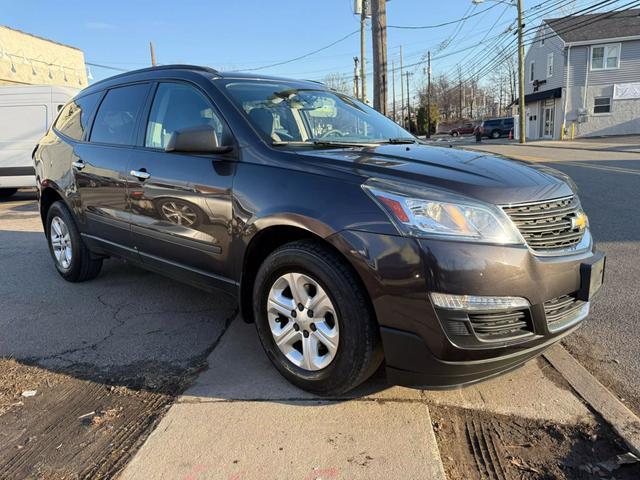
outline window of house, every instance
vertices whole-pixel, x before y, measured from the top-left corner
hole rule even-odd
[[[152,148],[165,148],[173,132],[185,129],[206,126],[214,127],[219,142],[223,142],[223,125],[215,112],[211,103],[205,96],[191,86],[177,83],[161,83],[157,90],[150,113],[146,133],[145,146]]]
[[[94,93],[73,100],[63,107],[55,123],[55,128],[64,135],[76,140],[82,140],[84,133],[89,126],[89,120],[95,108],[100,97],[100,93]]]
[[[535,79],[535,71],[534,73],[535,67],[535,62],[530,62],[530,82],[533,82]]]
[[[103,143],[119,145],[133,145],[136,122],[145,102],[149,84],[136,84],[128,86],[120,87],[109,90],[98,108],[91,134],[91,142]]]
[[[611,113],[611,97],[596,97],[594,101],[593,113],[596,114]]]
[[[594,46],[591,49],[591,70],[598,70],[615,69],[619,68],[620,54],[620,44],[614,44],[610,45]]]
[[[553,74],[554,64],[553,66],[554,57],[553,53],[549,53],[547,56],[547,77],[551,77]]]

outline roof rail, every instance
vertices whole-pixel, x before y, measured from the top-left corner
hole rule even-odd
[[[215,75],[222,76],[220,72],[212,68],[204,66],[181,64],[169,64],[167,65],[153,66],[124,72],[120,74],[113,76],[107,78],[94,83],[89,86],[90,87],[115,79],[139,73],[161,70],[176,70],[180,69],[187,70],[192,70],[211,73]]]

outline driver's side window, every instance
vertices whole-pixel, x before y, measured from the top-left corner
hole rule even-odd
[[[194,88],[188,85],[177,83],[160,83],[157,89],[150,113],[146,131],[145,147],[164,149],[165,148],[173,132],[190,128],[209,125],[215,129],[219,142],[224,141],[224,125],[215,112],[211,103],[204,95]]]

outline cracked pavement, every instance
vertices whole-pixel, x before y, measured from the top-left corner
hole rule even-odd
[[[34,194],[21,192],[9,201],[0,203],[0,271],[2,275],[0,286],[0,357],[10,357],[22,362],[64,372],[71,369],[88,377],[108,375],[112,381],[118,381],[118,374],[127,377],[144,376],[147,370],[164,370],[177,373],[195,366],[204,359],[236,312],[235,302],[225,294],[211,294],[143,270],[114,259],[106,261],[99,277],[90,282],[75,284],[64,282],[55,271],[43,234]]]

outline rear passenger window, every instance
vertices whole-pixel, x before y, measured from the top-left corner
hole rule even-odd
[[[96,106],[100,96],[99,92],[75,99],[66,105],[56,120],[55,127],[58,131],[71,138],[77,140],[82,140],[84,132],[87,130],[90,117]]]
[[[194,88],[187,85],[176,83],[161,83],[158,87],[150,113],[146,133],[145,147],[164,149],[174,131],[209,125],[215,129],[219,142],[224,142],[223,133],[223,125],[215,112],[211,103],[206,97]]]
[[[97,112],[91,134],[91,142],[121,145],[129,145],[133,144],[136,122],[142,110],[148,89],[148,84],[138,84],[129,86],[115,88],[108,91]]]

